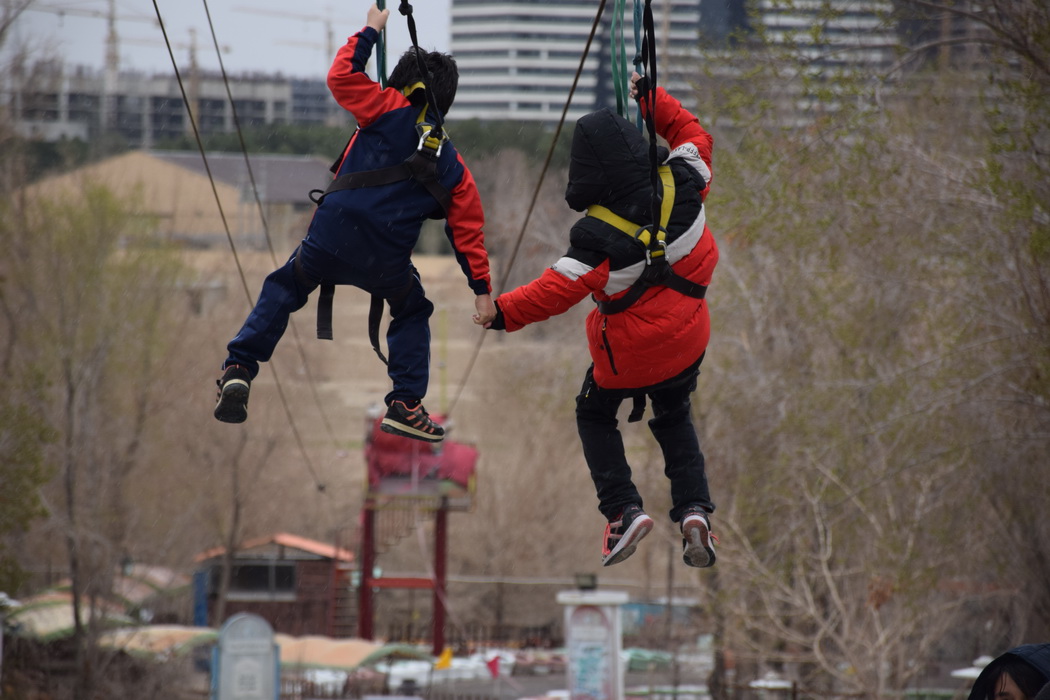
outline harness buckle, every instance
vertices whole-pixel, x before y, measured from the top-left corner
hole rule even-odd
[[[422,131],[417,147],[417,152],[421,153],[435,160],[440,156],[444,143],[444,138],[440,139],[430,136],[431,130],[427,129]]]
[[[641,227],[635,234],[635,239],[644,244],[645,248],[646,265],[649,266],[653,264],[654,258],[664,258],[666,261],[666,229],[658,226],[655,238],[650,235],[648,227]]]

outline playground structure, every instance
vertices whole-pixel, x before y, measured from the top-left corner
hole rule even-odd
[[[439,656],[445,647],[447,541],[447,518],[450,511],[470,511],[475,490],[475,469],[479,451],[474,447],[447,439],[435,445],[390,434],[380,431],[381,415],[370,416],[365,448],[368,481],[362,513],[361,550],[358,568],[361,577],[358,588],[358,637],[368,640],[374,639],[374,592],[378,589],[404,589],[431,590],[433,599],[432,652]],[[430,577],[384,577],[377,574],[378,541],[382,535],[384,515],[389,527],[397,527],[396,511],[433,512],[435,522],[432,572]],[[443,422],[443,416],[434,416],[439,422]]]

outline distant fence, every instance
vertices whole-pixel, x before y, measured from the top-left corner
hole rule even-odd
[[[282,681],[280,696],[281,700],[335,700],[389,698],[393,700],[416,700],[420,697],[424,700],[500,700],[495,696],[490,694],[468,693],[458,693],[453,690],[421,688],[418,695],[410,696],[396,695],[393,691],[379,687],[366,687],[350,682],[340,686],[327,683],[314,683],[303,680]]]
[[[456,650],[461,651],[494,648],[508,648],[553,649],[563,645],[564,641],[560,625],[550,624],[531,626],[482,624],[453,625],[446,630],[446,644]],[[419,624],[392,624],[387,627],[386,640],[391,643],[429,644],[432,631],[429,625]]]

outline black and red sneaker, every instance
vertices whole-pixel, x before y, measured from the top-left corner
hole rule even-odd
[[[686,512],[680,523],[683,539],[683,561],[690,566],[703,568],[712,566],[715,562],[714,542],[718,539],[711,533],[709,515],[700,508],[695,508]]]
[[[638,544],[652,529],[654,522],[651,517],[644,513],[639,505],[633,504],[627,506],[617,519],[608,523],[606,527],[603,541],[602,562],[603,566],[609,566],[623,561],[633,554]]]
[[[414,407],[404,401],[394,400],[390,405],[381,423],[380,427],[383,432],[399,435],[405,437],[434,443],[442,441],[445,433],[444,428],[432,420],[420,402],[415,402]]]
[[[247,369],[238,365],[230,365],[225,368],[223,376],[216,382],[219,388],[217,405],[214,410],[215,419],[227,423],[243,423],[247,417],[247,407],[250,389],[251,376]]]

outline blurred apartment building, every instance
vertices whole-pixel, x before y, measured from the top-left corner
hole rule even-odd
[[[694,85],[704,69],[702,51],[730,51],[757,33],[773,46],[782,46],[811,59],[809,70],[829,74],[838,69],[861,67],[875,75],[893,64],[900,42],[914,44],[935,34],[961,34],[968,29],[958,24],[938,24],[921,18],[894,25],[887,22],[891,0],[757,0],[746,6],[744,0],[652,0],[659,65],[659,82],[693,108]],[[593,24],[597,3],[593,0],[451,0],[451,48],[461,71],[458,96],[449,120],[518,120],[555,124],[561,116]],[[117,133],[132,146],[148,147],[191,131],[180,87],[174,76],[75,68],[49,62],[17,67],[0,76],[0,109],[5,109],[23,136],[48,140],[67,138],[91,139],[101,133]],[[263,124],[346,125],[351,119],[332,99],[323,80],[292,79],[277,75],[237,75],[229,82],[238,119],[244,128]],[[629,74],[636,53],[633,2],[625,3],[622,36],[613,37],[615,3],[609,2],[580,76],[567,116],[569,121],[602,106],[616,107],[612,62],[614,46],[625,48]],[[234,117],[221,76],[190,70],[182,83],[203,134],[233,131]]]
[[[451,47],[461,71],[455,114],[450,118],[505,119],[557,123],[574,81],[595,18],[596,2],[589,0],[452,0]],[[580,76],[568,114],[570,121],[601,106],[617,107],[613,81],[613,52],[623,50],[626,54],[626,74],[634,69],[634,58],[638,52],[634,32],[633,6],[628,3],[623,17],[614,17],[614,3],[608,3]],[[662,85],[685,95],[690,71],[695,69],[699,61],[701,0],[656,0],[653,5],[658,57],[663,76],[657,75]],[[624,30],[613,35],[613,21]]]
[[[54,141],[64,138],[89,140],[103,133],[117,134],[131,145],[145,148],[193,132],[180,87],[174,75],[152,75],[124,70],[114,77],[103,70],[67,66],[55,60],[24,66],[17,65],[0,77],[3,105],[11,116],[18,132],[26,138]],[[292,79],[277,75],[237,75],[230,82],[236,116],[242,127],[270,124],[336,125],[349,123],[349,117],[332,99],[323,79],[314,80]],[[202,134],[234,131],[234,116],[221,75],[191,72],[183,77],[183,88],[198,117],[198,127]]]

